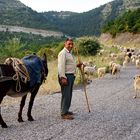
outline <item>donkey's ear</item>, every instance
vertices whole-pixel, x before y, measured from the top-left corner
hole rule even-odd
[[[47,56],[45,52],[43,55],[43,60],[46,61],[47,61]]]

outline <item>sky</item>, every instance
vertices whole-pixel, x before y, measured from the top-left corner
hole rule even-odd
[[[18,0],[20,1],[25,5],[29,7],[38,12],[56,11],[60,12],[61,11],[66,11],[77,12],[79,13],[88,11],[98,7],[109,2],[114,1],[112,0]]]

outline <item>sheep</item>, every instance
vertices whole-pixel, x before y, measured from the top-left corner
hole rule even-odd
[[[100,55],[104,55],[102,54],[106,51],[103,49],[101,49],[98,54]]]
[[[110,57],[113,58],[117,57],[117,54],[113,53],[110,53]]]
[[[104,76],[106,72],[106,67],[101,67],[97,69],[98,78],[103,77],[104,77]]]
[[[133,54],[131,57],[131,59],[135,59],[138,58],[137,55]]]
[[[140,59],[138,59],[135,61],[136,67],[136,68],[140,68]]]
[[[93,75],[95,73],[96,69],[96,65],[94,66],[90,67],[92,66],[84,66],[84,74],[87,75],[87,80],[92,81],[90,79],[90,75]]]
[[[138,56],[134,54],[131,56],[131,60],[132,64],[135,64],[136,63],[136,59],[138,59]]]
[[[128,63],[125,59],[123,62],[123,67],[126,68],[126,67],[128,64]]]
[[[83,65],[86,66],[93,66],[94,62],[92,60],[88,60],[88,62],[83,62]]]
[[[109,63],[109,68],[111,68],[113,63],[115,62],[112,61],[110,62]]]
[[[132,65],[133,64],[137,63],[136,62],[136,58],[135,57],[131,58]]]
[[[127,54],[125,57],[125,61],[129,63],[130,62],[130,58]]]
[[[117,64],[113,62],[110,62],[109,65],[111,72],[112,75],[116,75],[116,79],[117,77],[117,75],[120,74],[121,66],[120,64]],[[120,78],[120,75],[119,76]]]
[[[115,63],[112,61],[110,62],[109,63],[109,70],[112,74],[112,65]]]
[[[140,75],[135,75],[134,78],[134,85],[135,95],[132,97],[135,98],[137,97],[137,91],[140,90]]]
[[[112,68],[112,75],[116,75],[116,79],[118,74],[119,78],[120,76],[121,65],[120,64],[114,64]]]
[[[118,55],[114,53],[110,53],[109,58],[110,56],[110,59],[114,61],[115,60],[116,60]]]

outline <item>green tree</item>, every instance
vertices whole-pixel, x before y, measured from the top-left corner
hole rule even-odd
[[[16,38],[11,38],[13,39],[10,39],[6,42],[4,48],[3,46],[3,50],[5,53],[6,57],[21,57],[20,49],[22,48],[22,44],[20,43],[20,39]]]
[[[117,33],[126,32],[139,33],[140,31],[140,7],[139,9],[132,11],[128,10],[130,11],[126,12],[121,16],[117,18],[113,21],[108,23],[103,27],[102,31],[103,33],[108,32],[114,37],[115,37]]]

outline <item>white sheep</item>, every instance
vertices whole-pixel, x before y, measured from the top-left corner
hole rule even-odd
[[[135,62],[136,68],[140,68],[140,59],[137,59]]]
[[[104,76],[106,72],[106,67],[101,67],[97,69],[98,78],[103,77],[104,77]]]
[[[110,57],[113,58],[117,57],[117,54],[113,53],[110,53]]]
[[[134,84],[135,96],[134,94],[133,98],[136,98],[138,93],[137,92],[139,89],[140,91],[140,75],[136,75],[134,78]]]
[[[127,54],[124,59],[125,59],[125,61],[129,63],[130,62],[130,58]]]
[[[87,80],[90,80],[90,75],[93,75],[95,73],[96,69],[96,65],[94,66],[85,66],[84,69],[84,74],[87,75]]]
[[[93,66],[94,64],[95,63],[91,60],[90,60],[83,62],[83,65],[86,66]]]
[[[132,65],[133,64],[137,63],[136,62],[136,58],[135,57],[131,58]]]
[[[123,68],[127,68],[125,67],[129,64],[128,63],[125,59],[123,62]]]
[[[132,54],[131,59],[132,64],[136,64],[136,59],[137,61],[138,57],[136,54]]]
[[[121,65],[119,64],[117,64],[113,62],[112,64],[111,62],[110,71],[111,69],[111,74],[115,76],[117,77],[115,78],[120,77],[120,75]]]

